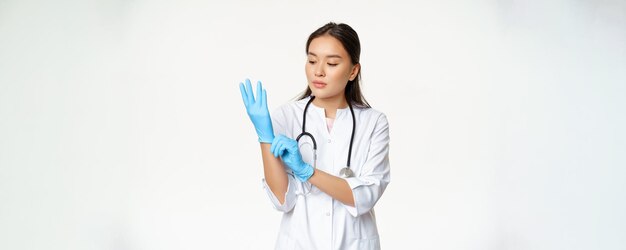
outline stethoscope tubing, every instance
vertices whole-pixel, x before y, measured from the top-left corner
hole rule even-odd
[[[316,154],[317,148],[317,144],[315,139],[312,134],[306,132],[306,114],[309,107],[313,100],[314,100],[315,96],[311,96],[310,99],[305,106],[303,113],[302,133],[297,136],[296,141],[300,142],[299,141],[303,136],[307,136],[312,140],[313,144],[314,154]],[[350,142],[348,155],[347,160],[346,168],[350,171],[351,155],[355,133],[356,122],[354,113],[353,108],[350,102],[347,103],[351,112],[352,120],[352,129]]]

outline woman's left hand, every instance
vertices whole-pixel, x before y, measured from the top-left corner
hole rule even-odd
[[[274,155],[276,157],[281,157],[283,162],[291,169],[298,179],[302,182],[306,182],[313,175],[314,171],[313,167],[303,161],[299,150],[297,141],[287,137],[283,135],[279,135],[274,138],[270,150]]]

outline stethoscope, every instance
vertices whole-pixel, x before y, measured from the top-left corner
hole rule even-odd
[[[353,171],[350,168],[350,164],[352,147],[354,138],[355,130],[355,125],[356,125],[354,112],[351,104],[348,101],[348,105],[352,116],[352,123],[353,123],[351,136],[348,155],[346,167],[342,168],[339,173],[339,177],[346,178],[353,177],[354,175]],[[310,100],[306,104],[303,114],[302,133],[297,136],[296,141],[299,142],[300,138],[304,136],[308,136],[313,142],[313,146],[314,156],[313,154],[314,162],[313,167],[316,168],[317,149],[317,145],[315,140],[312,134],[308,133],[305,129],[306,121],[306,115],[308,108],[316,96],[311,96]]]

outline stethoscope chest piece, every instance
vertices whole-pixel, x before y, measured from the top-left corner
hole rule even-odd
[[[345,178],[354,177],[354,173],[353,172],[350,168],[346,167],[345,167],[340,170],[339,175],[340,177]]]

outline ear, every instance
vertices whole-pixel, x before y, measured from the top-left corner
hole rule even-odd
[[[350,81],[353,81],[357,76],[360,70],[360,63],[357,63],[357,64],[353,66],[352,71],[350,75]]]

